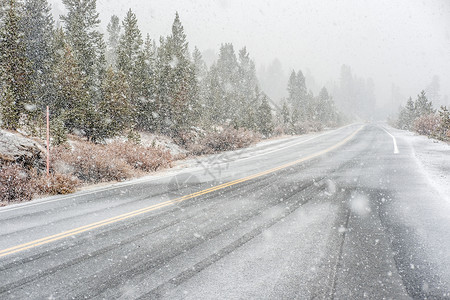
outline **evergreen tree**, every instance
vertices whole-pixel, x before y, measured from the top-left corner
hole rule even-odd
[[[232,122],[238,119],[238,113],[240,104],[238,100],[238,84],[239,74],[238,76],[239,67],[232,43],[221,44],[221,46],[218,59],[216,65],[216,70],[220,87],[217,91],[222,91],[222,100],[223,104],[218,108],[221,108],[220,114],[222,115],[222,119],[227,122]]]
[[[406,130],[408,130],[412,129],[413,123],[417,116],[416,109],[414,103],[414,102],[411,97],[410,97],[407,102],[406,107],[401,109],[399,116],[398,124],[397,124],[399,128]]]
[[[195,74],[195,70],[194,66],[190,60],[188,49],[188,43],[177,12],[172,27],[172,34],[165,39],[161,38],[156,65],[156,75],[157,99],[161,115],[160,124],[159,129],[165,129],[170,135],[178,135],[183,131],[192,126],[199,117],[199,104],[197,100],[198,90],[198,83]]]
[[[145,63],[142,57],[142,46],[143,42],[141,33],[137,25],[137,19],[135,14],[129,9],[125,18],[122,23],[123,29],[123,33],[120,38],[117,50],[117,69],[123,73],[129,86],[127,94],[132,106],[134,106],[133,123],[138,122],[138,115],[141,111],[138,98],[142,96],[142,72],[137,71],[141,64]]]
[[[65,122],[66,127],[70,130],[76,130],[80,129],[82,121],[84,117],[81,113],[82,109],[80,107],[83,103],[88,102],[89,94],[85,86],[85,78],[81,76],[79,67],[74,56],[71,48],[68,44],[64,44],[63,53],[57,59],[54,71],[55,81],[57,87],[53,113],[57,116],[62,116]]]
[[[154,84],[155,75],[154,77],[155,51],[155,47],[148,35],[147,36],[143,49],[138,56],[135,68],[135,73],[136,91],[139,96],[136,102],[135,100],[137,126],[142,129],[153,131],[157,128],[155,117],[154,117],[156,108],[154,98],[155,89],[154,88],[155,82]]]
[[[209,125],[216,124],[223,124],[227,122],[226,111],[227,111],[225,106],[227,105],[226,100],[225,102],[226,93],[223,87],[217,66],[214,63],[207,74],[206,79],[204,84],[206,93],[205,95],[203,107],[205,120],[204,123]]]
[[[53,51],[52,44],[54,31],[53,26],[54,22],[51,13],[51,7],[46,0],[26,0],[24,7],[24,17],[22,18],[21,27],[23,31],[27,58],[30,61],[33,72],[31,77],[32,87],[32,94],[33,100],[41,110],[47,105],[51,105],[54,97],[54,89],[52,77],[53,61]]]
[[[239,51],[239,55],[237,91],[237,97],[236,102],[239,104],[235,108],[238,120],[234,122],[238,127],[244,127],[248,129],[256,129],[255,120],[256,112],[259,106],[260,98],[259,88],[258,88],[256,75],[255,64],[251,59],[245,47]]]
[[[133,77],[135,73],[136,64],[138,57],[140,53],[143,42],[141,33],[137,25],[137,19],[135,14],[130,9],[122,23],[123,29],[124,31],[119,40],[117,51],[117,67],[120,71],[124,73],[127,79],[130,84],[130,89],[135,91],[136,83]]]
[[[324,86],[319,93],[318,97],[317,98],[317,103],[316,114],[317,118],[316,120],[327,126],[332,126],[336,125],[336,113],[333,100],[332,99],[329,94],[327,89]]]
[[[282,107],[281,113],[282,119],[284,125],[288,124],[290,121],[290,114],[288,106],[286,102],[284,100]]]
[[[55,113],[57,118],[61,118],[64,122],[64,126],[70,131],[80,135],[84,136],[89,140],[95,142],[103,140],[106,135],[106,127],[104,118],[97,109],[97,105],[91,99],[89,91],[85,82],[86,77],[82,76],[80,68],[69,44],[65,43],[63,52],[56,62],[54,73],[56,86]]]
[[[414,105],[417,116],[418,117],[425,115],[431,114],[435,112],[432,106],[432,102],[427,99],[425,91],[422,90],[420,94],[418,96],[416,100]]]
[[[200,50],[196,47],[194,47],[194,52],[193,50],[192,56],[193,64],[195,69],[195,73],[199,82],[205,79],[208,70],[206,64],[203,59]]]
[[[105,133],[107,137],[112,137],[123,132],[130,127],[130,119],[133,112],[127,96],[128,86],[124,74],[120,72],[115,72],[111,67],[107,70],[103,86],[103,97],[99,106],[99,110],[105,119]]]
[[[3,93],[1,96],[1,104],[2,126],[9,129],[18,129],[20,117],[22,112],[26,112],[25,108],[27,104],[32,103],[31,94],[31,82],[30,78],[32,74],[31,64],[27,58],[24,37],[20,30],[19,25],[20,19],[17,6],[15,0],[9,0],[9,6],[7,10],[4,22],[0,32],[0,67],[1,81]]]
[[[107,56],[106,56],[108,64],[116,68],[117,50],[119,42],[121,28],[119,19],[116,15],[112,15],[110,21],[107,26],[108,39],[107,42]]]
[[[272,116],[272,110],[270,106],[266,95],[263,95],[261,104],[258,108],[257,118],[258,122],[258,129],[262,134],[266,136],[270,136],[272,134],[274,127]]]
[[[200,111],[199,113],[202,125],[208,124],[207,101],[209,91],[208,88],[208,69],[202,57],[202,55],[197,47],[195,47],[192,56],[192,61],[194,68],[195,76],[198,83],[198,106]]]
[[[299,70],[298,72],[292,71],[288,83],[288,102],[290,105],[293,112],[296,111],[295,117],[294,118],[298,120],[305,120],[307,116],[307,102],[306,100],[307,96],[307,92],[304,74]]]
[[[439,109],[440,123],[440,131],[438,136],[443,140],[450,140],[450,113],[449,109],[445,106],[441,106],[440,111]]]
[[[98,26],[100,22],[99,15],[96,10],[96,0],[62,0],[67,10],[67,15],[61,17],[65,29],[67,41],[71,47],[75,58],[79,66],[83,76],[86,77],[85,83],[89,90],[90,95],[97,101],[100,97],[99,93],[101,82],[105,72],[106,64],[105,49],[106,47],[103,40],[103,36],[98,30]]]

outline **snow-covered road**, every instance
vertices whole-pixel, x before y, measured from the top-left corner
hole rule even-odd
[[[448,182],[450,162],[450,146],[379,124],[355,124],[335,131],[264,143],[250,149],[207,157],[186,163],[187,167],[172,170],[165,175],[80,193],[67,197],[44,199],[34,203],[0,209],[0,298],[125,298],[250,299],[309,298],[362,299],[450,298],[450,208]],[[394,154],[393,136],[399,152]]]

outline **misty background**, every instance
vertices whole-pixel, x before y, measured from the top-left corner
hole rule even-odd
[[[287,96],[287,83],[291,71],[300,69],[305,74],[307,87],[316,95],[325,85],[338,104],[344,102],[339,98],[346,97],[345,85],[350,90],[349,80],[360,89],[364,89],[364,105],[368,114],[373,114],[373,108],[377,109],[376,117],[385,117],[398,111],[398,107],[405,104],[409,96],[415,97],[424,88],[435,107],[450,104],[450,1],[442,0],[413,1],[409,0],[393,1],[316,1],[312,0],[294,1],[244,1],[228,0],[206,1],[179,1],[175,0],[155,1],[137,0],[128,2],[116,0],[97,0],[97,7],[101,21],[100,29],[104,33],[111,16],[115,14],[122,20],[129,8],[136,12],[139,27],[144,34],[149,33],[152,40],[158,40],[160,36],[169,34],[174,15],[178,11],[190,44],[190,49],[196,46],[200,49],[207,64],[211,64],[217,57],[221,43],[233,43],[236,49],[246,46],[257,67],[257,73],[261,87],[275,103]],[[60,0],[50,0],[56,21],[60,22],[59,16],[65,13],[64,6]],[[358,91],[352,93],[358,96]]]

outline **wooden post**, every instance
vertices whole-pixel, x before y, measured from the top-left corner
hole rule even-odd
[[[50,153],[49,149],[50,145],[49,143],[50,141],[50,137],[49,128],[50,130],[49,121],[49,109],[48,105],[46,109],[46,113],[47,131],[47,179],[49,176],[49,169],[50,157]]]

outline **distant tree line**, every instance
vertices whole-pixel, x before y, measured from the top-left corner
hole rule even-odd
[[[376,108],[375,106],[376,102],[375,93],[375,85],[372,78],[362,78],[353,73],[351,67],[347,65],[342,65],[341,68],[339,82],[337,83],[329,83],[328,85],[330,90],[333,94],[335,96],[336,104],[351,117],[356,119],[369,120],[373,119]]]
[[[342,121],[334,106],[332,98],[324,87],[317,97],[307,90],[302,71],[292,72],[288,85],[289,96],[280,108],[276,107],[259,88],[254,62],[245,47],[236,53],[231,43],[222,44],[217,61],[208,68],[202,58],[201,52],[195,47],[191,52],[178,12],[173,22],[171,34],[156,41],[140,31],[135,13],[130,9],[123,20],[113,15],[108,25],[106,39],[99,30],[100,22],[95,0],[62,0],[67,12],[61,19],[63,27],[56,27],[51,14],[51,8],[46,0],[0,0],[2,8],[0,12],[0,47],[1,127],[14,130],[26,126],[34,135],[39,135],[44,127],[42,115],[47,105],[51,108],[51,125],[54,141],[63,143],[67,132],[75,133],[95,142],[123,134],[133,137],[138,130],[160,133],[175,137],[195,127],[206,129],[224,125],[256,131],[268,136],[272,134],[277,126],[295,128],[306,122],[315,122],[324,126],[333,126]]]

